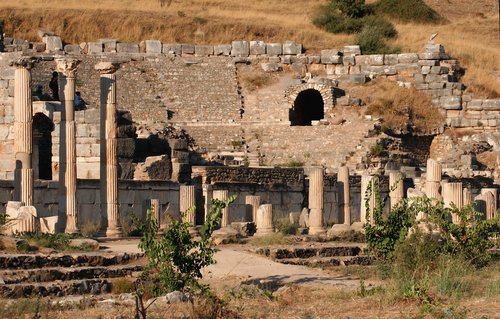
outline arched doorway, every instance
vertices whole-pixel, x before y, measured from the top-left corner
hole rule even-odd
[[[36,113],[33,117],[33,132],[34,136],[33,141],[34,145],[33,150],[33,166],[35,169],[35,177],[44,180],[52,180],[52,144],[51,133],[54,129],[54,125],[51,119],[42,113]]]
[[[306,89],[298,94],[294,102],[293,107],[290,113],[290,121],[292,126],[306,126],[311,125],[312,120],[319,120],[324,118],[324,103],[323,98],[321,94],[318,90],[312,89]]]

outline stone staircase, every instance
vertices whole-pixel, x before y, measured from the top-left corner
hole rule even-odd
[[[298,265],[313,267],[344,266],[359,265],[371,265],[374,261],[374,257],[362,254],[362,248],[359,246],[349,244],[343,245],[333,244],[327,244],[314,247],[294,247],[262,248],[257,249],[253,252],[268,257],[277,262],[285,264]]]
[[[44,255],[40,254],[6,254],[0,255],[0,298],[19,298],[33,296],[57,296],[91,294],[109,293],[113,285],[113,281],[119,278],[136,278],[143,269],[142,254],[111,254],[96,252],[87,252],[83,253],[59,254]]]

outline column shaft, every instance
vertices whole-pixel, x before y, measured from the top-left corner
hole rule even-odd
[[[260,205],[260,196],[247,195],[245,198],[245,203],[251,208],[252,216],[252,220],[255,224],[256,223],[257,217],[257,211]]]
[[[366,219],[367,208],[369,208],[369,212],[370,224],[373,224],[374,220],[373,212],[374,212],[375,201],[374,190],[373,191],[374,185],[374,176],[368,175],[363,175],[361,178],[361,199],[360,220],[364,225],[368,222]],[[371,191],[367,193],[368,187],[371,184]],[[367,198],[368,202],[369,207],[367,207]]]
[[[225,201],[229,198],[229,191],[227,190],[214,190],[213,193],[213,198],[218,200]],[[229,226],[229,208],[228,206],[222,209],[222,218],[221,227],[225,227]]]
[[[338,186],[339,184],[338,190],[339,214],[343,214],[344,220],[344,224],[349,225],[351,224],[350,199],[349,171],[348,167],[344,166],[339,168],[339,171],[337,176]]]
[[[309,174],[309,206],[310,210],[309,219],[309,234],[321,234],[327,231],[324,226],[323,218],[324,181],[324,172],[323,168],[311,168]]]
[[[260,236],[269,234],[273,233],[273,223],[272,208],[272,204],[263,204],[258,208],[256,218],[256,236]]]
[[[391,172],[389,176],[390,198],[390,204],[391,208],[395,207],[404,197],[404,193],[403,176],[401,172]]]
[[[196,198],[195,193],[196,195],[196,190],[194,185],[181,185],[179,190],[180,196],[180,212],[185,214],[183,217],[184,221],[189,223],[194,226],[196,225],[196,216],[195,212]]]
[[[463,194],[462,183],[445,183],[443,186],[443,200],[446,207],[450,208],[454,205],[457,209],[461,209],[463,204]],[[452,219],[453,223],[458,223],[459,221],[458,215],[456,213],[452,213]]]

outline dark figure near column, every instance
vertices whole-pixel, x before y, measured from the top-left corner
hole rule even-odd
[[[75,101],[75,111],[83,110],[86,109],[86,103],[81,97],[81,93],[77,91],[76,93],[75,91],[75,98],[74,103]]]
[[[52,77],[49,84],[49,88],[51,89],[52,93],[52,97],[54,101],[58,101],[60,100],[59,95],[58,75],[58,73],[54,71],[52,74]]]

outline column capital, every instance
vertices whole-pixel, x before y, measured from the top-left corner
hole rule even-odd
[[[75,77],[78,65],[82,62],[80,60],[73,58],[66,58],[60,57],[62,58],[57,58],[55,59],[57,72],[61,73],[66,76],[69,77]]]
[[[95,65],[95,69],[102,75],[107,74],[112,74],[116,72],[119,68],[121,63],[119,62],[100,62]]]
[[[39,58],[35,57],[28,56],[24,56],[10,62],[9,65],[12,66],[19,68],[24,68],[29,69],[33,68],[34,64],[40,60]]]

